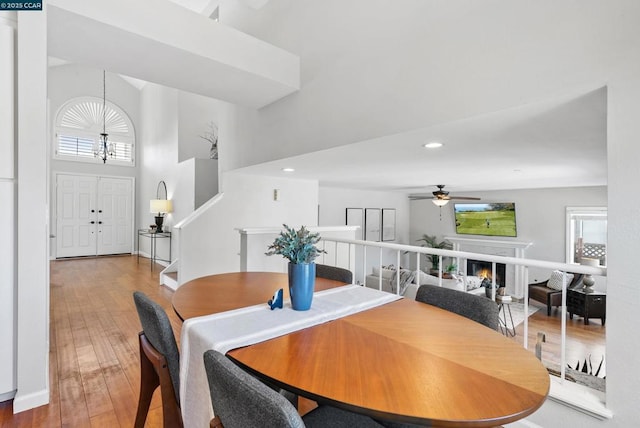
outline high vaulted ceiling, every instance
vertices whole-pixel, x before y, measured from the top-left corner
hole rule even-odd
[[[82,0],[50,0],[47,13],[47,34],[49,55],[66,61],[81,63],[128,76],[254,108],[263,107],[299,89],[299,58],[293,54],[232,28],[213,21],[205,16],[170,2],[127,2],[123,0],[114,0],[107,2],[86,2]],[[201,2],[203,8],[210,2]]]
[[[319,180],[322,185],[410,193],[430,193],[436,184],[445,184],[452,193],[472,191],[607,185],[606,156],[606,88],[601,88],[579,93],[566,94],[531,104],[457,121],[373,139],[244,168],[243,172],[260,175],[283,176],[282,168],[295,168],[295,172],[288,175],[294,178]],[[59,50],[77,55],[87,55],[55,41],[68,33],[69,13],[60,13],[54,9],[54,53]],[[206,15],[219,2],[203,0],[174,0],[177,4]],[[211,88],[207,87],[205,79],[187,79],[192,92],[211,96]],[[423,148],[423,144],[432,141],[442,142],[443,147],[431,150]],[[157,56],[154,46],[149,45],[149,58]],[[184,79],[180,73],[169,73]],[[65,21],[65,31],[61,21]]]
[[[445,184],[451,192],[514,189],[542,188],[607,185],[606,112],[606,88],[601,88],[587,93],[570,95],[455,122],[385,137],[262,164],[242,169],[246,173],[274,176],[283,176],[282,168],[295,168],[290,177],[319,180],[322,185],[375,190],[399,191],[409,193],[431,193],[437,184]],[[422,145],[432,141],[442,142],[443,146],[436,149],[425,149]]]

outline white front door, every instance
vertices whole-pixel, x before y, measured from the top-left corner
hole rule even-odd
[[[133,192],[131,179],[59,174],[56,181],[56,237],[56,258],[112,254],[131,253],[132,247]]]
[[[102,177],[98,179],[98,206],[97,224],[98,228],[97,239],[97,255],[131,253],[132,249],[132,185],[131,180]]]
[[[57,241],[56,257],[70,257],[96,255],[96,236],[97,232],[95,210],[97,177],[85,176],[57,175],[57,189],[56,196],[57,212],[56,243]]]

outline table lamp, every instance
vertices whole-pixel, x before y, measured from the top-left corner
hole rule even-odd
[[[591,274],[585,274],[583,280],[583,289],[585,293],[590,293],[594,292],[595,279],[593,278]],[[600,263],[599,259],[590,258],[586,258],[582,257],[580,263],[581,265],[599,267]]]
[[[150,200],[150,213],[158,213],[155,217],[155,221],[157,228],[156,233],[162,233],[163,231],[162,227],[163,225],[164,214],[172,212],[172,201],[167,198],[167,194],[166,185],[164,181],[160,181],[157,188],[157,199]],[[161,184],[164,188],[164,199],[160,199],[160,188]]]

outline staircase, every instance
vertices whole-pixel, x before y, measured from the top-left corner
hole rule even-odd
[[[174,260],[172,263],[160,272],[159,279],[160,285],[163,285],[175,291],[179,285],[177,267],[178,269],[178,260]]]

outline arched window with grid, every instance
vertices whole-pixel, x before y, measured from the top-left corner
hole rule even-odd
[[[100,135],[103,130],[103,100],[92,97],[73,98],[65,103],[58,111],[55,122],[55,141],[54,158],[87,162],[98,162],[102,163],[102,159],[96,156]],[[105,128],[109,143],[113,144],[114,156],[108,158],[108,163],[131,166],[135,166],[135,134],[132,122],[124,111],[113,103],[106,101]]]

